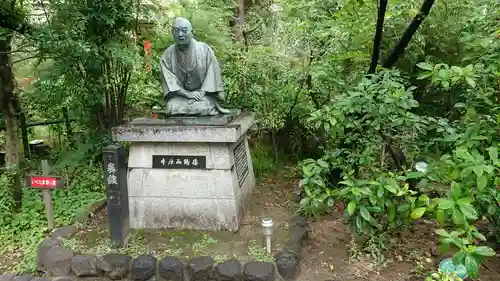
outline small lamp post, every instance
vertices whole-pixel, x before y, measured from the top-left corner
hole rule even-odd
[[[162,109],[158,106],[153,106],[152,109],[152,115],[151,117],[155,119],[159,118],[158,117],[158,116],[157,112]]]
[[[262,220],[263,234],[265,238],[266,244],[266,249],[269,254],[271,254],[271,239],[273,232],[274,221],[270,218],[266,218]]]
[[[417,157],[415,160],[415,170],[419,171],[419,172],[423,173],[427,172],[427,171],[429,167],[429,163],[427,163],[427,159],[426,159],[423,157]]]

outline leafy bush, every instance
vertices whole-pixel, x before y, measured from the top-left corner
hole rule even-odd
[[[425,279],[425,281],[462,281],[462,279],[452,272],[445,272],[439,271],[437,272],[431,273],[430,276]]]

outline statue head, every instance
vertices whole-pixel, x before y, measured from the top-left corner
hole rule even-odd
[[[181,17],[179,17],[175,19],[175,20],[172,27],[172,33],[175,40],[178,45],[187,45],[190,43],[193,36],[192,33],[192,26],[190,22],[190,21],[185,18]]]

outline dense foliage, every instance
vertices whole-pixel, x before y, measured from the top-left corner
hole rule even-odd
[[[302,162],[303,178],[300,182],[307,196],[301,202],[300,212],[315,216],[331,209],[335,200],[345,201],[347,218],[360,236],[371,236],[397,229],[423,217],[436,219],[444,229],[437,230],[444,251],[451,245],[457,249],[453,262],[464,264],[470,276],[476,277],[483,258],[496,255],[486,242],[487,238],[475,228],[474,224],[486,217],[492,231],[482,232],[498,241],[500,234],[498,219],[500,215],[498,144],[500,115],[498,110],[500,88],[499,25],[495,14],[487,11],[499,11],[500,5],[491,1],[442,1],[433,10],[406,52],[399,70],[381,71],[375,76],[363,77],[344,93],[338,94],[312,113],[307,121],[314,132],[326,137],[323,148],[324,156],[316,160],[310,159]],[[394,10],[398,5],[390,5],[388,26],[384,31],[383,49],[390,45],[388,38],[400,25],[394,25],[393,17],[405,10]],[[429,163],[427,172],[416,172],[413,159],[425,157]],[[343,171],[341,180],[331,177],[339,168]],[[438,24],[445,21],[446,29]],[[411,5],[412,1],[408,1],[401,5]],[[362,18],[369,18],[369,14],[363,14]]]

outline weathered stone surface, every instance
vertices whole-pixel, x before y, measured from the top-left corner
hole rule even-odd
[[[72,225],[67,225],[69,226],[64,226],[56,229],[54,230],[50,233],[50,237],[55,239],[60,238],[65,238],[69,237],[78,231],[76,227]]]
[[[181,142],[185,143],[194,142],[198,143],[202,142],[213,143],[234,143],[238,141],[242,135],[246,133],[253,124],[254,120],[254,114],[249,112],[243,112],[231,122],[224,126],[187,126],[157,125],[133,125],[127,124],[113,128],[113,140],[118,141],[147,142]]]
[[[234,259],[231,259],[219,264],[215,267],[214,274],[215,280],[220,281],[238,281],[242,280],[242,268],[241,264],[238,260]]]
[[[169,281],[184,281],[185,271],[185,265],[183,261],[177,258],[173,257],[167,256],[159,263],[159,276],[163,279]]]
[[[49,238],[43,240],[38,249],[37,256],[37,270],[46,272],[46,270],[43,263],[45,261],[45,257],[47,253],[52,247],[57,246],[61,246],[62,244],[60,240],[53,239]]]
[[[267,262],[250,262],[245,264],[243,274],[244,281],[274,281],[275,276],[274,271],[274,264]]]
[[[92,255],[77,255],[72,258],[71,265],[72,270],[75,275],[79,277],[84,276],[98,276],[97,257]]]
[[[64,276],[62,277],[56,277],[51,279],[51,281],[77,281],[78,278],[71,276]]]
[[[288,241],[285,245],[284,250],[294,253],[298,256],[300,257],[301,251],[301,246],[300,242],[296,242],[291,240],[292,241]]]
[[[34,278],[30,280],[32,281],[49,281],[49,279],[41,277],[34,277]]]
[[[303,217],[299,215],[294,215],[289,221],[289,225],[301,226],[302,227],[307,228],[308,224],[306,219]]]
[[[275,256],[276,266],[281,276],[286,280],[294,280],[299,274],[300,265],[299,262],[299,258],[297,254],[288,250],[286,250],[279,253]]]
[[[133,259],[129,256],[113,253],[112,254],[108,254],[102,257],[102,260],[98,261],[98,267],[105,272],[105,276],[112,280],[116,280],[123,279],[128,275],[130,262]]]
[[[151,255],[147,255],[143,254],[134,259],[132,263],[131,272],[131,276],[132,280],[139,281],[145,281],[149,279],[155,275],[157,259]]]
[[[344,279],[334,274],[334,276],[331,276],[333,277],[324,281],[343,281]]]
[[[213,258],[209,256],[202,256],[193,258],[188,262],[187,267],[187,271],[189,280],[206,281],[213,280],[213,269],[215,262]]]
[[[5,275],[0,275],[0,281],[12,281],[15,276],[16,275],[7,274],[3,274]]]
[[[70,250],[61,246],[55,246],[50,248],[46,254],[42,263],[48,274],[55,277],[64,276],[68,275],[71,271],[71,261],[74,255],[74,253]]]
[[[299,244],[304,240],[308,238],[308,226],[307,222],[304,217],[298,216],[296,216],[289,220],[290,238],[290,242],[298,243]]]
[[[160,115],[161,119],[149,118],[138,118],[133,120],[128,124],[138,126],[138,125],[149,126],[168,125],[191,126],[223,126],[228,124],[236,118],[242,111],[236,110],[228,114],[212,116],[170,116],[166,118],[164,111],[154,111],[153,113]]]
[[[33,276],[29,275],[22,275],[18,276],[15,276],[13,279],[13,281],[29,281],[33,279]]]

